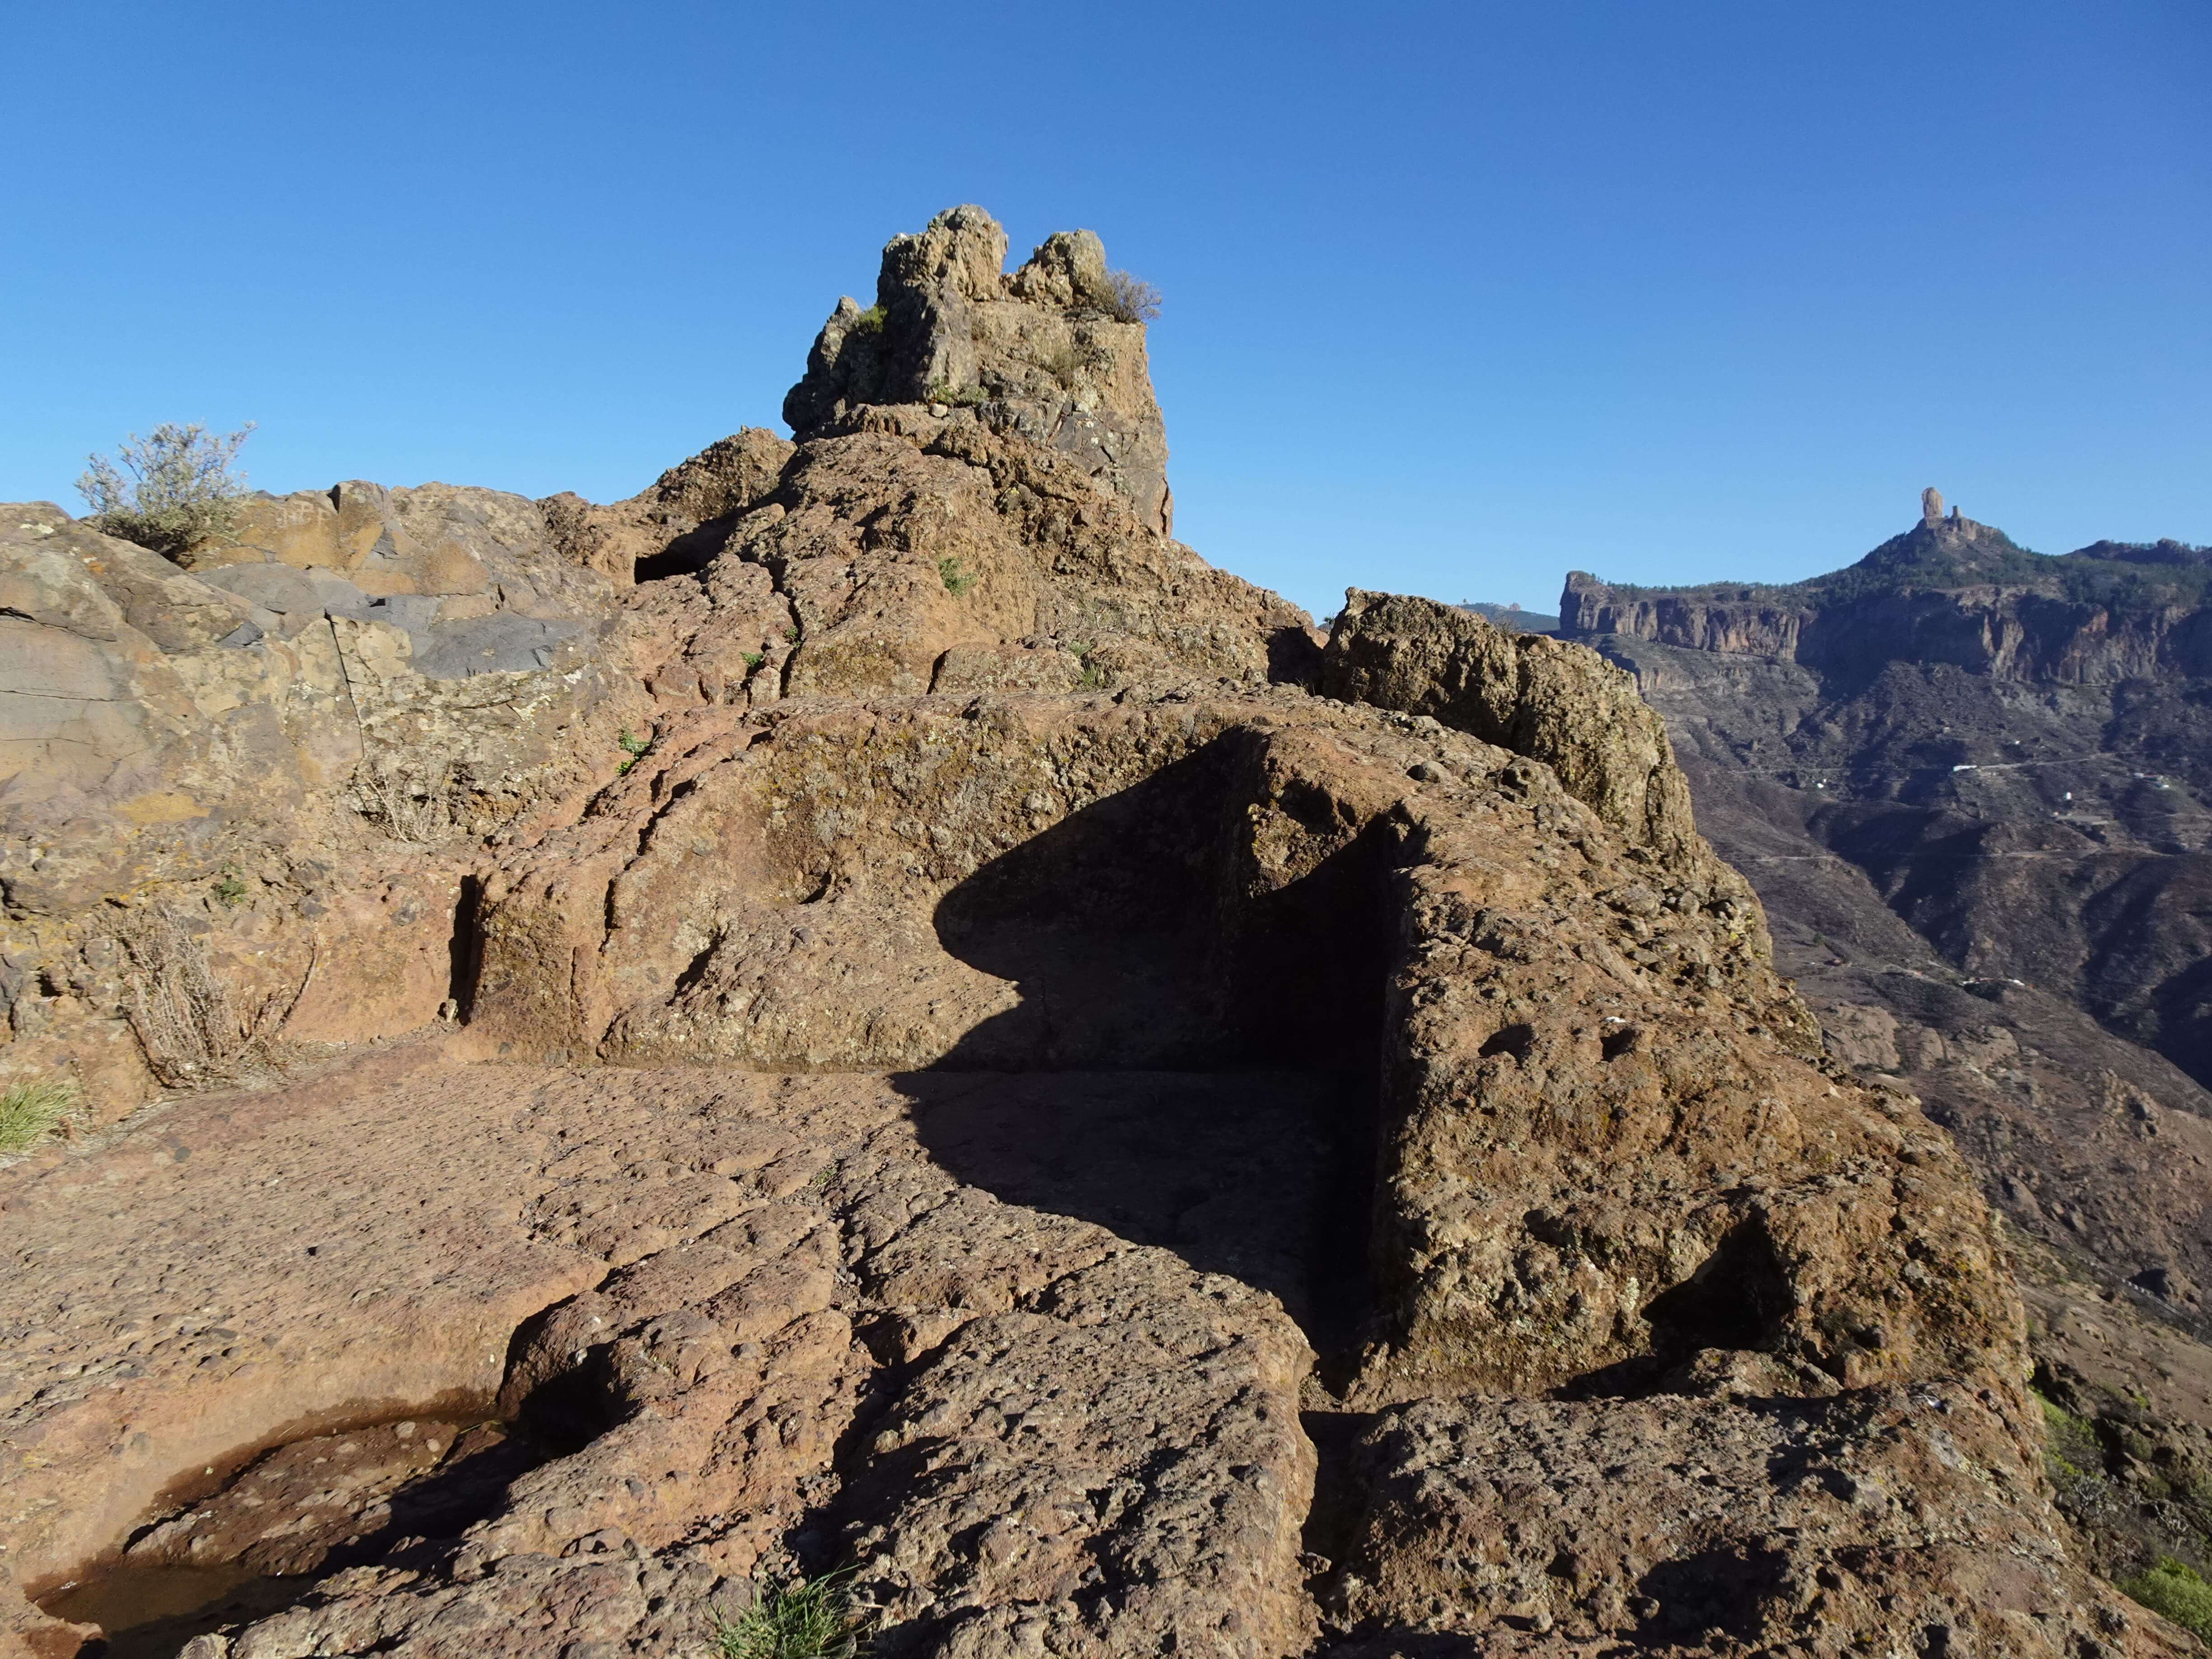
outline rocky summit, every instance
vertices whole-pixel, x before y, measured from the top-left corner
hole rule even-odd
[[[0,1353],[0,1639],[14,1653],[259,1658],[738,1654],[745,1623],[821,1575],[884,1656],[1679,1654],[2156,1655],[2191,1639],[2103,1583],[2052,1504],[2023,1302],[1973,1170],[1902,1085],[1839,1059],[1776,963],[1759,897],[1702,837],[1666,726],[1599,653],[1424,600],[1355,592],[1329,633],[1176,542],[1143,331],[1091,234],[1054,235],[1009,276],[1003,231],[967,206],[888,245],[872,305],[839,301],[784,405],[796,440],[739,432],[619,504],[357,483],[246,504],[229,538],[175,565],[41,503],[0,509],[0,805],[7,1082],[73,1081],[82,1108],[68,1137],[0,1170],[10,1287]]]

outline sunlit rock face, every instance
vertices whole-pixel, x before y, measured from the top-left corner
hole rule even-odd
[[[964,207],[890,245],[874,308],[840,305],[788,405],[795,439],[740,432],[617,504],[359,486],[253,505],[234,540],[181,572],[40,508],[1,544],[25,680],[9,787],[7,1074],[67,1070],[113,1127],[0,1169],[15,1323],[0,1351],[0,1598],[18,1648],[68,1653],[108,1634],[203,1658],[492,1651],[548,1658],[702,1650],[775,1583],[828,1573],[883,1654],[1431,1654],[1483,1648],[2176,1651],[2074,1560],[2039,1486],[2021,1307],[1966,1166],[1908,1097],[1835,1060],[1773,957],[1759,901],[1700,836],[1667,732],[1600,655],[1415,599],[1355,592],[1324,647],[1304,615],[1174,542],[1144,342],[1091,236],[1056,235],[1010,276],[998,227]]]

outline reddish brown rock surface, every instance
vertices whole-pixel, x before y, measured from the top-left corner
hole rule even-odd
[[[792,398],[798,443],[739,434],[618,506],[357,487],[261,507],[222,562],[165,574],[50,514],[9,546],[42,651],[98,670],[171,749],[90,763],[66,801],[27,769],[9,782],[9,1075],[74,1067],[117,1125],[0,1170],[10,1281],[0,1518],[16,1645],[67,1654],[108,1625],[121,1650],[240,1658],[687,1653],[774,1578],[842,1569],[885,1655],[1462,1653],[1497,1647],[1853,1650],[2151,1654],[2178,1638],[2094,1583],[2047,1506],[2019,1297],[1965,1165],[1909,1097],[1846,1070],[1773,965],[1759,905],[1698,836],[1663,730],[1596,656],[1422,603],[1357,593],[1322,655],[1304,617],[1174,542],[1140,328],[1103,307],[1096,238],[1056,237],[1010,277],[998,227],[966,208],[887,249],[876,314],[841,305]],[[204,761],[213,684],[270,746]],[[45,831],[69,811],[108,827],[79,848]],[[312,776],[300,732],[328,728],[339,758]],[[352,702],[314,702],[319,661]]]

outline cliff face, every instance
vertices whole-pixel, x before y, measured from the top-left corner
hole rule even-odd
[[[2053,559],[2027,553],[1994,528],[1954,517],[1924,523],[1881,545],[1850,568],[1783,588],[1720,585],[1666,592],[1616,589],[1580,571],[1568,574],[1562,600],[1561,638],[1620,636],[1679,648],[1798,661],[1832,678],[1864,684],[1891,662],[1954,665],[1972,672],[2033,683],[2104,685],[2154,677],[2212,675],[2212,611],[2204,596],[2212,552],[2170,542],[2139,546],[2106,542]]]
[[[1723,586],[1680,593],[1623,592],[1583,572],[1571,572],[1562,593],[1559,637],[1578,641],[1617,635],[1686,649],[1795,659],[1808,611],[1761,599],[1756,588]]]
[[[1848,568],[1787,590],[1696,589],[1624,599],[1580,574],[1569,578],[1566,605],[1574,629],[1632,667],[1684,742],[1747,781],[1807,791],[1818,800],[1817,837],[1869,874],[1902,915],[1960,968],[2047,986],[2129,1037],[2151,1044],[2203,1081],[2212,1081],[2211,1019],[2195,969],[2212,943],[2185,896],[2202,885],[2201,801],[2212,785],[2202,744],[2212,614],[2205,598],[2212,555],[2170,542],[2138,547],[2102,544],[2057,559],[2026,553],[1995,530],[1956,517],[1925,521]],[[1708,672],[1698,658],[1749,659],[1739,673]]]
[[[1968,1166],[1906,1095],[1837,1060],[1776,964],[1758,899],[1701,837],[1667,731],[1599,654],[1422,601],[1356,592],[1323,652],[1300,613],[1172,540],[1140,327],[1097,313],[1096,239],[1056,236],[1009,278],[996,226],[965,208],[889,246],[877,316],[841,305],[792,398],[796,441],[736,434],[622,504],[362,488],[260,505],[239,543],[177,573],[40,508],[8,549],[9,625],[36,647],[9,794],[8,1075],[71,1074],[115,1117],[161,1085],[173,1099],[0,1171],[13,1321],[0,1347],[0,1617],[15,1652],[76,1653],[112,1626],[202,1655],[667,1652],[702,1647],[770,1582],[838,1571],[886,1656],[1205,1654],[1232,1658],[1597,1650],[2174,1653],[2172,1635],[2087,1575],[2045,1500],[2021,1306]],[[153,1620],[138,1586],[215,1568],[242,1598]]]

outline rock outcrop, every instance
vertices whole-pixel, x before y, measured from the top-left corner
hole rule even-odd
[[[1012,276],[1002,273],[1008,243],[1004,231],[982,209],[963,205],[939,215],[921,234],[894,238],[885,248],[872,307],[842,298],[811,350],[805,376],[786,398],[783,417],[802,440],[862,404],[934,404],[974,407],[990,427],[1062,453],[1127,503],[1141,525],[1165,534],[1172,531],[1164,426],[1151,386],[1142,321],[1121,313],[1110,287],[1103,245],[1087,230],[1053,235]]]
[[[792,444],[764,428],[750,428],[726,438],[663,474],[652,486],[624,501],[600,507],[568,491],[537,502],[553,544],[568,562],[597,570],[621,587],[698,568],[715,551],[713,527],[744,512],[772,495],[792,454]]]
[[[1634,844],[1697,864],[1710,878],[1735,883],[1732,876],[1712,871],[1693,830],[1688,790],[1674,763],[1662,721],[1636,696],[1632,680],[1586,651],[1565,649],[1543,636],[1513,634],[1455,608],[1426,600],[1351,591],[1331,634],[1319,684],[1328,696],[1427,715],[1549,766],[1567,790]]]
[[[693,1649],[773,1579],[840,1571],[885,1655],[1395,1653],[1619,1645],[2166,1654],[2179,1638],[2096,1584],[2069,1551],[2040,1477],[2022,1308],[1966,1165],[1908,1097],[1840,1064],[1774,963],[1757,900],[1699,837],[1665,732],[1597,654],[1425,603],[1356,592],[1322,653],[1304,616],[1173,542],[1140,325],[1108,314],[1097,239],[1055,236],[1010,278],[997,227],[962,208],[888,248],[875,311],[841,305],[791,400],[795,445],[741,433],[614,508],[425,489],[288,499],[188,574],[131,560],[58,516],[19,556],[40,584],[33,620],[104,673],[79,719],[170,720],[175,750],[115,750],[75,785],[138,862],[9,907],[19,1022],[8,1064],[53,1066],[64,1017],[119,1026],[173,1088],[240,1066],[169,1067],[149,1035],[227,988],[225,949],[276,985],[228,1056],[258,1055],[260,1087],[187,1094],[0,1173],[15,1322],[0,1350],[0,1525],[17,1649],[69,1654],[112,1625],[204,1659],[495,1652],[551,1659]],[[358,744],[309,779],[298,739],[193,782],[191,832],[151,841],[125,805],[198,779],[209,678],[327,636]],[[419,819],[376,816],[367,708],[396,709],[392,756],[443,770]],[[563,627],[546,665],[432,674],[499,619]],[[221,1576],[184,1614],[146,1610],[175,1571]],[[290,680],[236,705],[282,733]],[[438,969],[394,940],[442,928]],[[394,977],[415,1003],[362,1014]],[[404,881],[442,884],[404,923]]]
[[[0,684],[0,988],[12,1041],[0,1047],[0,1082],[59,1073],[80,1082],[96,1121],[119,1115],[161,1087],[232,1076],[281,1032],[297,1041],[358,1041],[422,1026],[449,995],[447,958],[470,848],[611,768],[618,729],[652,708],[622,660],[625,627],[610,583],[551,553],[536,507],[496,492],[345,485],[332,492],[249,501],[233,544],[204,550],[190,573],[41,504],[0,507],[5,678]]]

